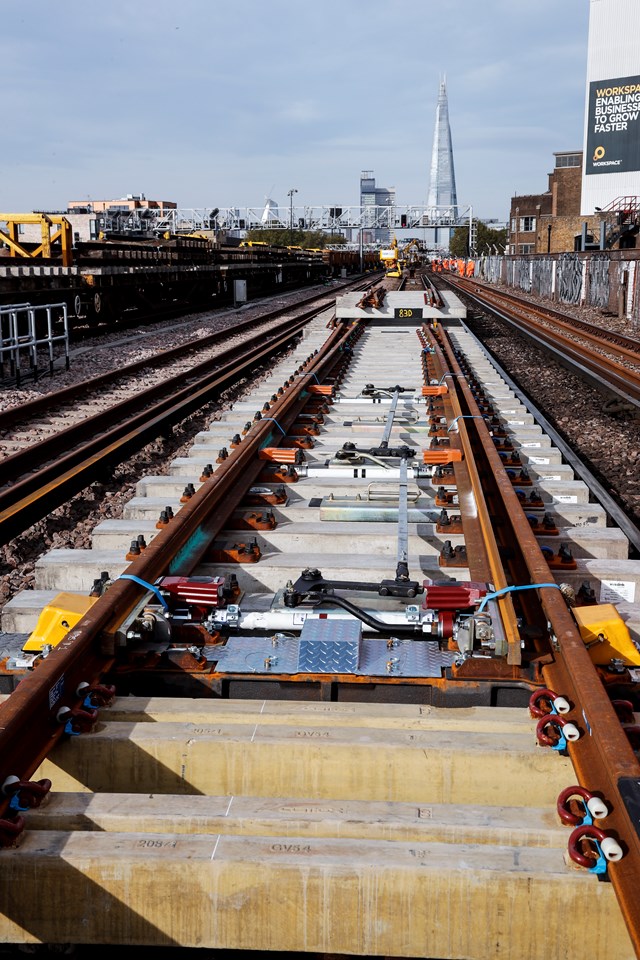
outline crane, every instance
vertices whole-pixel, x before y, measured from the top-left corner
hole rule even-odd
[[[391,247],[380,249],[380,260],[385,265],[387,277],[401,278],[404,265],[408,262],[414,264],[419,262],[420,257],[415,254],[410,258],[407,256],[414,247],[417,252],[421,250],[420,244],[418,240],[412,238],[404,247],[399,248],[396,236],[394,236]]]

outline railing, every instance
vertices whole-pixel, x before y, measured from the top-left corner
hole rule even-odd
[[[43,349],[48,357],[48,373],[53,376],[55,356],[54,344],[63,343],[65,369],[69,370],[69,338],[67,306],[64,302],[34,306],[27,304],[16,304],[0,307],[0,369],[3,379],[7,378],[15,382],[18,388],[28,371],[29,376],[36,382],[41,371],[40,365]],[[56,332],[60,327],[62,321],[62,332]]]
[[[150,211],[144,211],[145,215],[140,224],[159,232],[165,230],[176,232],[186,230],[197,230],[290,229],[291,222],[296,229],[321,230],[336,232],[347,229],[380,229],[393,230],[469,226],[471,207],[439,207],[416,205],[384,205],[380,206],[364,204],[347,206],[261,207],[178,209],[169,210],[162,213],[153,211],[155,218],[149,218]]]
[[[637,214],[640,212],[640,197],[636,196],[627,196],[623,197],[619,197],[603,208],[601,212],[622,212],[626,215]]]

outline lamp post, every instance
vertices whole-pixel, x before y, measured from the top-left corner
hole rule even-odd
[[[295,188],[293,188],[288,191],[288,196],[290,200],[290,221],[289,223],[291,236],[291,240],[294,238],[292,237],[293,231],[293,195],[299,191]]]

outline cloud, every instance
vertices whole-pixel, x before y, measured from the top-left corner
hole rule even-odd
[[[459,196],[483,208],[508,209],[511,187],[530,179],[532,193],[544,185],[553,150],[572,149],[582,141],[589,4],[584,0],[539,0],[534,6],[509,0],[458,0],[455,6],[424,3],[409,8],[398,0],[326,0],[314,7],[292,0],[179,0],[113,0],[101,5],[83,0],[30,0],[29,4],[4,3],[0,50],[3,67],[3,128],[9,148],[0,158],[1,209],[64,208],[69,199],[85,196],[110,198],[140,190],[186,207],[258,205],[273,182],[280,200],[295,185],[300,203],[356,204],[361,170],[370,168],[381,186],[395,185],[402,203],[421,203],[426,198],[439,78],[446,74]]]
[[[281,120],[297,124],[309,124],[322,118],[322,112],[317,104],[310,100],[298,100],[292,102],[281,108],[278,115]]]

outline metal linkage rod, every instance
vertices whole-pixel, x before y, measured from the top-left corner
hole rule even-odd
[[[399,497],[398,506],[397,556],[397,560],[396,577],[408,578],[408,493],[407,470],[407,460],[403,458],[400,463]]]
[[[385,427],[382,440],[382,445],[388,445],[393,426],[399,397],[399,391],[395,389],[392,401],[387,415]]]

